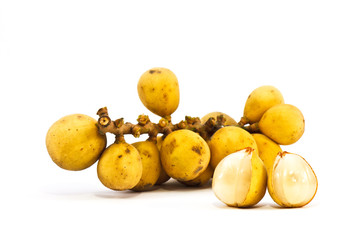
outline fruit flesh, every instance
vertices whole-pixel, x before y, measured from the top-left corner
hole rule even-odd
[[[249,207],[258,203],[264,196],[266,189],[266,181],[267,179],[266,170],[261,159],[255,154],[253,149],[247,148],[231,154],[227,156],[220,162],[215,170],[213,178],[213,190],[216,196],[227,205],[238,207]]]
[[[143,141],[141,142],[137,142],[132,144],[138,151],[141,157],[142,167],[142,175],[139,182],[138,181],[137,185],[132,189],[136,191],[141,191],[150,189],[157,181],[160,175],[161,166],[160,159],[160,154],[156,144],[150,141]]]
[[[234,152],[238,151],[247,147],[254,148],[256,153],[258,152],[255,140],[251,135],[251,134],[244,130],[238,127],[232,126],[228,126],[222,128],[215,132],[210,141],[209,144],[211,151],[211,160],[210,165],[215,169],[219,162],[226,156]]]
[[[189,130],[178,130],[169,134],[164,140],[161,150],[161,162],[164,169],[168,176],[181,181],[187,181],[191,180],[195,178],[205,171],[209,163],[210,159],[210,150],[207,144],[204,139],[197,134]]]
[[[168,69],[164,68],[153,68],[147,71],[140,77],[137,88],[140,99],[147,109],[156,114],[163,117],[170,116],[178,107],[180,98],[178,80],[174,73]]]
[[[72,114],[64,117],[60,119],[51,126],[47,133],[46,140],[46,146],[51,159],[60,167],[67,170],[82,170],[87,168],[94,164],[98,160],[106,145],[106,137],[104,134],[100,134],[96,125],[96,120],[84,114]]]
[[[227,156],[220,162],[215,170],[213,179],[213,183],[212,187],[215,194],[219,200],[230,206],[238,206],[243,202],[244,202],[249,191],[251,182],[251,155],[249,155],[244,152],[237,153],[236,152],[237,156],[232,154]]]
[[[107,187],[114,190],[125,190],[134,188],[140,180],[142,175],[142,165],[141,158],[139,153],[135,147],[124,142],[116,143],[109,146],[104,152],[101,156],[97,167],[97,171],[99,180]]]
[[[284,103],[284,100],[282,95],[280,91],[276,88],[272,86],[261,86],[253,91],[249,96],[245,104],[244,112],[244,116],[248,121],[250,123],[254,123],[259,121],[264,113],[270,108],[275,105]]]
[[[289,104],[279,104],[267,110],[261,119],[259,123],[259,128],[262,133],[277,143],[281,145],[287,145],[292,144],[296,142],[300,139],[304,132],[305,128],[305,121],[303,116],[300,110],[294,106]]]
[[[269,186],[269,193],[278,204],[284,207],[301,207],[307,204],[312,200],[316,193],[318,185],[316,175],[308,163],[299,155],[284,152],[279,154],[275,162],[269,182],[272,186]]]

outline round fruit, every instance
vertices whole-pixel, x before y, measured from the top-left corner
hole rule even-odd
[[[254,123],[259,121],[264,113],[270,108],[275,105],[284,103],[283,97],[280,91],[276,88],[272,86],[261,86],[253,91],[249,96],[245,104],[244,113],[244,117],[247,123]]]
[[[177,108],[179,104],[179,88],[178,81],[174,73],[168,69],[164,68],[152,68],[144,73],[140,78],[137,86],[138,92],[140,99],[147,109],[156,114],[162,117],[170,116]]]
[[[142,175],[142,165],[141,158],[139,153],[135,147],[124,142],[115,143],[106,148],[101,156],[97,167],[97,171],[98,177],[102,184],[107,187],[114,190],[125,190],[134,188],[140,180]]]
[[[214,170],[213,169],[210,164],[209,164],[205,171],[203,172],[197,177],[189,181],[178,181],[185,185],[190,186],[198,187],[201,186],[205,185],[208,181],[212,178]]]
[[[218,116],[223,115],[225,119],[225,121],[224,125],[226,126],[233,125],[237,125],[237,122],[232,118],[228,115],[224,113],[220,112],[212,112],[207,114],[201,118],[201,123],[204,124],[205,124],[207,120],[211,117],[212,117],[216,120]]]
[[[273,165],[276,157],[279,152],[283,152],[280,146],[269,138],[262,134],[256,133],[257,134],[252,134],[252,135],[256,142],[258,149],[260,159],[262,159],[267,170],[267,172],[269,172]]]
[[[281,145],[287,145],[292,144],[299,140],[304,133],[305,125],[305,121],[303,115],[299,109],[292,105],[288,104],[281,104],[274,106],[265,112],[261,119],[259,123],[259,128],[261,132],[273,140],[277,143]]]
[[[46,137],[46,146],[51,159],[60,167],[67,170],[82,170],[88,168],[98,160],[106,145],[106,135],[99,133],[98,129],[96,125],[96,120],[86,115],[80,114],[72,114],[64,117],[55,122],[48,131]]]
[[[160,154],[156,144],[150,141],[143,141],[141,142],[137,142],[132,144],[138,151],[141,157],[142,167],[142,175],[140,180],[137,185],[132,189],[136,191],[141,191],[150,189],[157,181],[160,175],[161,166],[160,159]]]
[[[258,203],[264,196],[266,189],[266,183],[267,177],[266,170],[262,161],[254,151],[252,148],[247,148],[231,154],[227,156],[219,163],[214,172],[212,188],[217,198],[229,206],[240,207],[249,207]]]
[[[219,162],[226,156],[230,154],[245,148],[248,147],[255,149],[256,155],[258,152],[256,144],[254,139],[249,132],[246,131],[239,127],[232,126],[228,126],[220,129],[212,136],[209,144],[211,152],[211,158],[210,165],[215,169]]]
[[[286,152],[279,153],[271,170],[268,177],[268,190],[270,195],[277,204],[284,207],[302,207],[309,203],[314,197],[316,193],[318,185],[317,178],[311,166],[299,155]]]
[[[209,163],[210,159],[210,150],[207,144],[204,139],[197,134],[189,130],[178,130],[169,134],[164,140],[161,150],[161,159],[162,165],[166,173],[171,177],[178,180],[183,181],[187,181],[191,180],[195,178],[205,171]]]

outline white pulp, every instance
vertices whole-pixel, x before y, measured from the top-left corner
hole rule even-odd
[[[238,206],[242,204],[245,200],[250,188],[251,178],[251,172],[252,168],[251,164],[252,152],[247,149],[244,149],[237,152],[231,154],[225,157],[217,166],[214,172],[213,178],[213,182],[212,187],[215,194],[221,201],[228,205],[233,206]]]
[[[300,156],[295,154],[289,153],[283,153],[282,155],[278,155],[275,161],[273,172],[273,183],[274,191],[276,195],[283,204],[289,206],[302,206],[306,204],[311,201],[315,194],[317,189],[317,179],[312,169],[308,163]]]

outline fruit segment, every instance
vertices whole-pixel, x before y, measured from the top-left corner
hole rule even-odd
[[[218,165],[215,170],[213,178],[213,185],[212,183],[213,190],[218,199],[230,206],[239,207],[249,207],[254,205],[262,199],[265,193],[266,187],[266,170],[261,160],[257,155],[252,148],[246,148],[244,149],[226,156]]]
[[[286,152],[277,155],[269,182],[269,189],[270,195],[275,198],[278,204],[285,207],[300,207],[306,205],[312,200],[316,193],[318,184],[316,176],[310,165],[299,155]]]

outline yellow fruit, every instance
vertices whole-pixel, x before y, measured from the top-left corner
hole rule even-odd
[[[279,152],[283,152],[280,146],[269,138],[262,134],[256,133],[257,134],[252,134],[252,135],[256,142],[258,149],[260,159],[262,159],[267,170],[268,173],[272,167],[276,157]]]
[[[141,142],[137,142],[132,144],[138,151],[141,157],[142,167],[142,175],[140,180],[137,185],[132,189],[136,191],[141,191],[150,189],[157,181],[159,177],[161,168],[160,158],[160,154],[156,144],[150,141],[143,141]]]
[[[51,126],[47,133],[46,140],[46,146],[51,159],[60,167],[67,170],[82,170],[89,167],[97,161],[106,146],[106,137],[104,134],[100,134],[96,125],[96,120],[86,115],[80,114],[72,114],[64,117],[60,119]]]
[[[267,173],[262,161],[254,151],[252,148],[247,148],[226,156],[218,165],[215,170],[212,182],[212,188],[217,198],[229,206],[240,207],[249,207],[258,203],[264,196],[266,189]]]
[[[207,144],[204,139],[197,134],[189,130],[178,130],[169,134],[164,140],[161,150],[161,159],[162,165],[166,173],[171,177],[178,180],[183,181],[187,181],[191,180],[195,178],[205,171],[209,163],[210,159],[210,150]]]
[[[265,135],[270,138],[277,143],[281,145],[287,145],[292,144],[299,140],[304,133],[305,125],[305,121],[303,115],[299,109],[292,105],[288,104],[281,104],[274,106],[265,112],[260,121],[258,126],[261,132]]]
[[[284,103],[283,97],[280,91],[276,88],[272,86],[261,86],[253,91],[249,96],[245,104],[244,113],[244,117],[247,121],[247,123],[254,123],[259,121],[264,113],[270,108],[275,105]]]
[[[170,178],[166,173],[162,166],[163,165],[161,165],[159,178],[158,179],[156,183],[156,185],[160,185],[168,181]],[[161,136],[157,136],[157,146],[159,151],[161,151],[162,141],[163,143],[163,137]]]
[[[268,177],[268,191],[273,200],[282,207],[302,207],[309,203],[314,197],[316,193],[318,185],[317,178],[311,166],[299,155],[286,152],[283,152],[278,154]]]
[[[211,152],[211,158],[210,165],[215,169],[219,162],[226,156],[230,154],[245,148],[248,147],[255,149],[256,155],[258,152],[256,144],[254,139],[251,134],[244,130],[238,127],[232,126],[228,126],[220,129],[212,136],[209,144]]]
[[[216,120],[218,116],[223,115],[225,117],[225,121],[224,125],[226,126],[233,125],[237,125],[237,122],[232,118],[228,115],[224,113],[220,112],[212,112],[207,114],[201,118],[201,123],[204,124],[205,124],[207,120],[211,117],[212,117]]]
[[[98,177],[102,184],[107,187],[114,190],[125,190],[134,188],[140,180],[142,175],[142,165],[141,158],[139,153],[135,147],[124,142],[115,143],[106,148],[101,156],[97,167],[97,171]]]
[[[210,164],[209,164],[205,171],[203,172],[197,177],[196,178],[189,181],[178,181],[185,185],[190,186],[195,186],[197,187],[205,185],[208,181],[212,178],[214,170],[213,169]]]
[[[168,69],[164,68],[152,68],[144,73],[140,78],[137,87],[139,96],[142,102],[148,110],[156,114],[163,117],[170,116],[177,108],[179,104],[179,88],[178,81],[174,73]]]

